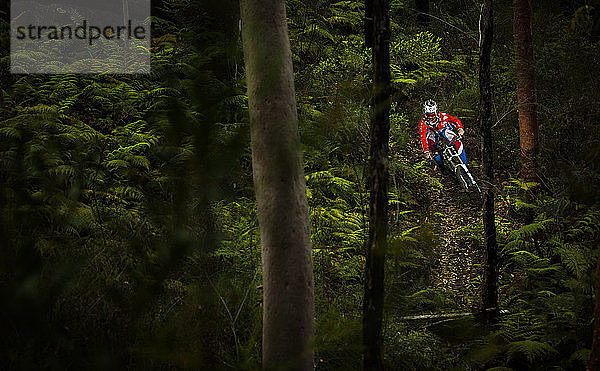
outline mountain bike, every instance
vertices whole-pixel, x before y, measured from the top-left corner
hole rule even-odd
[[[466,165],[462,160],[456,148],[457,140],[460,144],[460,138],[456,134],[450,142],[444,135],[437,135],[437,145],[438,151],[442,158],[442,163],[457,179],[462,188],[468,192],[473,192],[481,196],[481,190],[479,186]]]

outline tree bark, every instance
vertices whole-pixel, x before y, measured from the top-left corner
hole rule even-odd
[[[485,0],[480,24],[481,40],[479,56],[480,118],[480,123],[482,139],[483,169],[484,176],[488,186],[485,190],[483,208],[484,239],[486,248],[484,277],[482,297],[482,312],[487,324],[490,325],[494,323],[498,314],[498,265],[494,202],[494,160],[492,130],[492,102],[490,69],[493,34],[493,0]]]
[[[252,148],[253,172],[261,239],[263,278],[263,369],[310,370],[314,369],[313,354],[309,342],[314,330],[314,295],[308,207],[299,136],[292,63],[287,26],[284,0],[241,0],[242,31],[247,79]]]
[[[365,0],[365,18],[364,27],[365,45],[368,49],[373,47],[373,0]]]
[[[10,9],[9,0],[0,0],[0,19],[6,21],[6,22],[10,22],[10,16],[9,18]]]
[[[429,14],[430,10],[430,4],[429,0],[415,0],[415,6],[417,13],[417,21],[420,26],[426,30],[429,26],[430,22],[430,18]]]
[[[535,65],[533,46],[531,0],[514,0],[513,4],[514,8],[514,39],[516,66],[517,92],[521,158],[521,178],[526,181],[534,181],[538,179],[539,171],[536,158],[539,151],[539,133],[537,117],[536,88]]]
[[[374,44],[372,52],[372,58],[375,70],[370,134],[371,140],[370,148],[369,169],[370,208],[369,215],[369,237],[366,252],[366,259],[363,310],[363,370],[383,370],[383,349],[382,326],[384,288],[384,268],[387,243],[389,168],[388,167],[389,142],[390,80],[390,65],[389,48],[390,30],[389,9],[390,5],[389,0],[372,0],[373,23],[372,36]]]
[[[594,321],[593,340],[592,347],[590,351],[588,364],[586,370],[589,371],[595,371],[600,370],[600,254],[599,256],[597,266],[597,278],[595,290],[595,300]]]

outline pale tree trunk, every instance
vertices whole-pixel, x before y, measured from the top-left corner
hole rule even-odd
[[[263,369],[313,370],[313,353],[309,343],[314,330],[314,295],[308,207],[299,138],[291,55],[288,35],[284,0],[241,0],[242,31],[246,69],[252,146],[253,172],[261,239],[264,295],[263,308]]]
[[[484,237],[486,246],[485,267],[482,297],[482,311],[487,324],[490,325],[494,323],[498,313],[498,262],[494,202],[494,160],[492,130],[492,103],[490,67],[493,36],[493,0],[485,0],[480,24],[481,40],[479,56],[480,120],[480,124],[482,140],[483,168],[484,177],[488,185],[485,190],[483,208]]]
[[[597,267],[595,294],[594,326],[593,335],[593,340],[592,347],[590,351],[588,364],[586,370],[589,371],[596,371],[600,370],[600,255],[599,255]]]
[[[372,31],[373,49],[372,57],[375,71],[370,135],[371,139],[369,165],[370,208],[369,221],[369,238],[366,253],[365,277],[363,311],[363,370],[383,370],[383,349],[382,326],[384,288],[384,268],[387,243],[389,170],[388,166],[389,142],[390,80],[390,74],[389,41],[390,37],[389,0],[372,0],[371,6],[373,17],[373,27]]]
[[[537,117],[536,90],[535,65],[533,46],[531,0],[514,0],[513,4],[514,18],[514,40],[516,67],[517,93],[521,157],[521,178],[526,181],[534,181],[538,179],[539,172],[536,158],[539,151],[539,133]]]

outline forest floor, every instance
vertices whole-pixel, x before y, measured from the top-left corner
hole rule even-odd
[[[429,177],[437,179],[443,187],[428,185],[424,191],[429,199],[427,214],[438,224],[437,233],[439,238],[435,253],[437,259],[431,263],[431,288],[441,291],[452,303],[456,310],[467,311],[474,311],[479,302],[478,294],[480,290],[483,270],[482,264],[484,251],[480,240],[475,237],[480,235],[482,214],[481,203],[474,199],[461,188],[453,174],[436,171],[429,165],[424,168]],[[412,141],[406,146],[406,159],[413,165],[424,160],[424,156],[418,142]],[[478,171],[471,170],[476,179]]]
[[[440,242],[438,253],[439,260],[432,267],[432,286],[446,293],[450,300],[459,308],[466,311],[474,311],[479,301],[477,296],[480,291],[483,271],[483,246],[465,231],[469,229],[476,228],[481,220],[482,211],[480,205],[465,195],[458,185],[456,179],[451,175],[444,175],[440,176],[438,171],[437,177],[443,185],[442,189],[432,191],[430,207],[439,214]]]

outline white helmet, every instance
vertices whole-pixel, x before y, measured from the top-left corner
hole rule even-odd
[[[440,122],[440,117],[438,109],[437,104],[434,100],[430,99],[424,103],[423,109],[424,119],[427,124],[431,126],[435,125]]]

